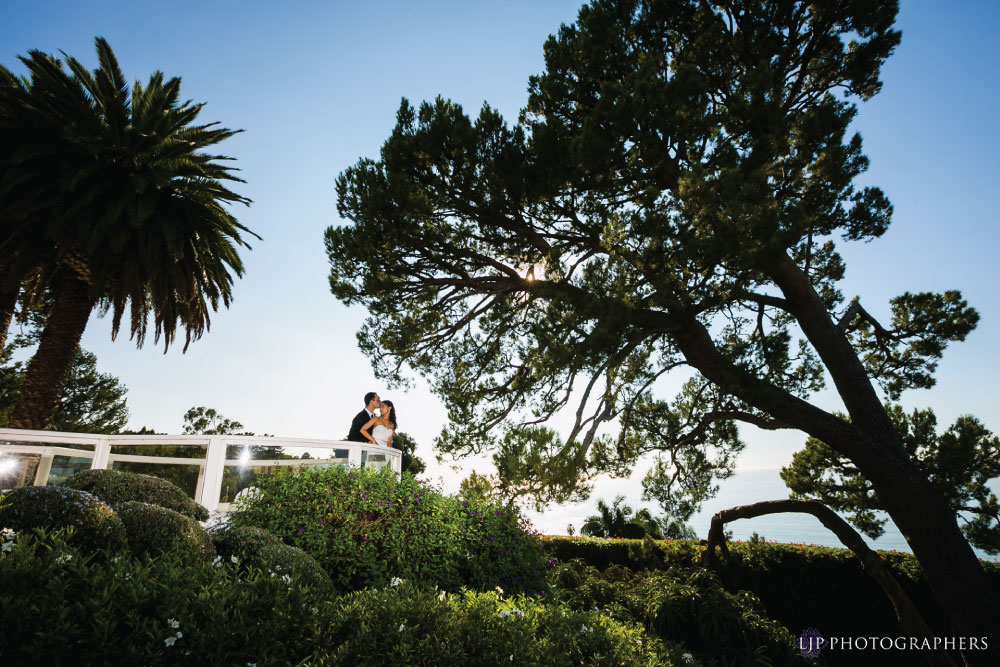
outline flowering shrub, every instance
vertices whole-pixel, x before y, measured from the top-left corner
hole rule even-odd
[[[23,487],[3,492],[0,496],[0,526],[18,531],[40,527],[50,528],[71,527],[76,528],[69,540],[75,545],[90,551],[106,548],[112,551],[122,550],[126,543],[126,536],[120,519],[110,507],[92,494],[82,491],[53,486]]]
[[[246,527],[231,528],[213,536],[219,564],[227,562],[233,563],[245,568],[256,568],[271,576],[294,578],[301,583],[309,585],[321,591],[328,591],[333,587],[330,577],[317,561],[301,549],[284,544],[280,539],[265,530],[253,527]]]
[[[210,561],[216,554],[210,537],[197,521],[172,510],[160,506],[142,502],[130,501],[117,505],[116,510],[126,531],[129,548],[133,555],[154,555],[175,549],[187,559]]]
[[[151,475],[111,470],[85,470],[75,474],[63,482],[63,486],[91,492],[111,506],[130,501],[138,501],[158,505],[201,521],[208,519],[208,513],[206,509],[192,500],[183,490],[171,482]]]
[[[405,474],[400,480],[386,468],[347,469],[334,467],[322,469],[312,468],[268,476],[258,481],[260,492],[240,501],[230,519],[232,525],[261,527],[314,556],[329,573],[339,591],[386,586],[393,576],[454,591],[464,585],[481,589],[499,586],[511,591],[540,589],[548,562],[536,535],[531,531],[516,507],[503,507],[480,500],[464,501],[446,496]]]

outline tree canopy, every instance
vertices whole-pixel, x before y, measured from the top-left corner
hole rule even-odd
[[[914,410],[908,414],[898,405],[890,405],[889,412],[906,450],[935,487],[945,498],[961,522],[962,530],[973,545],[991,554],[1000,553],[1000,504],[988,484],[1000,476],[1000,438],[995,436],[977,419],[970,415],[962,415],[942,433],[937,433],[937,419],[932,409]],[[869,537],[876,538],[883,534],[887,520],[881,512],[885,509],[872,482],[864,476],[852,462],[815,438],[808,438],[804,449],[795,454],[790,465],[782,468],[781,475],[795,498],[817,498],[832,509],[847,514],[850,522]]]
[[[849,131],[857,106],[880,91],[880,68],[899,42],[896,0],[810,3],[787,0],[704,2],[698,0],[594,0],[544,44],[545,71],[529,80],[529,102],[513,125],[487,104],[471,119],[458,104],[441,98],[415,106],[404,100],[378,159],[362,159],[337,178],[338,212],[352,224],[326,230],[331,290],[343,303],[367,307],[370,314],[357,337],[380,379],[404,384],[411,369],[426,377],[449,411],[449,423],[435,442],[439,452],[458,456],[490,450],[503,461],[511,451],[505,432],[544,424],[564,409],[574,420],[557,445],[522,449],[546,457],[543,465],[507,465],[506,486],[558,501],[577,491],[579,480],[600,471],[624,475],[647,453],[658,456],[645,488],[671,516],[679,516],[712,493],[712,481],[730,473],[741,447],[738,425],[803,430],[852,460],[872,481],[891,517],[906,535],[939,602],[962,632],[986,632],[999,615],[980,566],[945,500],[907,454],[882,403],[910,388],[928,388],[946,344],[964,339],[979,318],[958,292],[906,293],[892,300],[890,321],[881,322],[857,298],[846,304],[837,286],[845,271],[837,243],[878,239],[889,228],[893,207],[879,187],[855,185],[868,166],[860,135]],[[807,400],[831,381],[850,420]],[[691,377],[674,398],[662,396],[660,379],[674,370]]]

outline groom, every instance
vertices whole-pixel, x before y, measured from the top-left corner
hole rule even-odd
[[[361,442],[368,442],[361,433],[361,428],[365,426],[372,417],[373,419],[375,410],[381,406],[381,402],[379,396],[374,392],[370,392],[364,395],[365,408],[356,415],[353,419],[347,439],[348,441]]]

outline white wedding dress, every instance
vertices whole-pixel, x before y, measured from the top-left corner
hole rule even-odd
[[[382,446],[388,446],[388,442],[394,431],[378,423],[372,430],[372,436],[376,443]]]

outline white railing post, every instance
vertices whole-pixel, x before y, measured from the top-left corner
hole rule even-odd
[[[95,448],[91,469],[106,469],[108,465],[111,445],[109,437],[103,436],[98,438]]]
[[[362,461],[362,456],[361,456],[363,444],[361,443],[353,443],[349,450],[349,457],[348,461],[350,466],[355,467],[361,467]]]
[[[200,497],[196,497],[196,501],[203,505],[208,511],[213,512],[217,510],[219,505],[226,454],[226,442],[220,437],[211,437],[207,446],[204,475],[204,484],[202,485]]]

